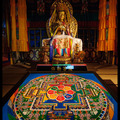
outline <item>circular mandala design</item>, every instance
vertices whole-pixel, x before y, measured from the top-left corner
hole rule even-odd
[[[75,93],[71,88],[70,86],[58,85],[59,86],[54,86],[50,88],[47,92],[47,95],[49,99],[59,101],[57,102],[62,102],[66,100],[71,100],[73,98],[73,94]]]
[[[109,105],[109,101],[105,93],[107,93],[106,89],[105,89],[99,84],[95,82],[73,74],[58,74],[56,75],[47,75],[38,77],[31,80],[25,85],[17,92],[13,102],[15,115],[17,116],[17,119],[42,119],[41,116],[49,115],[46,113],[50,113],[53,108],[54,110],[53,114],[57,116],[58,115],[54,112],[60,110],[58,111],[63,111],[63,109],[68,112],[68,108],[64,106],[69,106],[69,110],[75,117],[76,115],[76,111],[79,118],[79,119],[83,119],[86,116],[88,120],[91,119],[103,119],[107,117],[109,112],[110,111],[113,115],[115,111],[112,111],[112,107],[114,110],[114,107],[111,102]],[[66,80],[67,77],[67,82]]]

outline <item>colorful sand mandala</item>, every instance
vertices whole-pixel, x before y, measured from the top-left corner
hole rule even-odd
[[[50,75],[46,75],[38,77],[29,81],[26,85],[22,86],[21,89],[16,91],[16,95],[12,96],[13,101],[13,105],[10,106],[13,110],[16,117],[16,119],[25,120],[33,120],[31,119],[38,120],[51,120],[55,119],[74,120],[101,120],[105,119],[110,120],[113,118],[114,112],[114,106],[112,102],[107,98],[106,94],[110,94],[101,85],[91,80],[86,79],[82,77],[72,74],[61,73],[61,74]],[[10,99],[9,101],[9,106],[10,104]]]
[[[47,92],[47,95],[49,99],[53,100],[57,100],[58,102],[62,102],[66,100],[69,100],[73,98],[73,94],[75,93],[73,90],[72,91],[70,86],[58,85],[59,86],[54,86],[50,88]]]

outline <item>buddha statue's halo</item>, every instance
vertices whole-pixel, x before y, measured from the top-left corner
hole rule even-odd
[[[62,10],[66,11],[68,9],[71,15],[73,15],[73,9],[70,3],[66,0],[55,0],[55,1],[52,5],[50,9],[50,14],[52,15],[53,12],[56,7],[56,10]]]

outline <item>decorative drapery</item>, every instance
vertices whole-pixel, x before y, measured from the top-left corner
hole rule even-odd
[[[14,51],[27,52],[29,49],[28,41],[27,28],[27,13],[26,4],[26,0],[18,0],[18,19],[19,35],[19,40],[17,40],[16,35],[16,5],[15,0],[10,0],[10,4],[11,8],[10,10],[11,18],[11,24],[12,38],[11,45],[12,43],[11,47],[12,45],[12,51]]]
[[[106,33],[106,0],[99,0],[99,36],[97,46],[98,51],[105,51],[105,47],[106,37],[105,31]]]
[[[117,7],[117,0],[109,0],[109,21],[108,34],[108,51],[115,51],[115,36],[116,22],[117,10],[116,5]]]
[[[108,1],[104,0],[100,0],[99,3],[99,36],[97,46],[97,50],[100,51],[106,51],[104,52],[111,51],[115,51],[115,35],[116,23],[117,9],[116,11],[117,0],[110,0]]]
[[[10,9],[11,21],[11,32],[12,30],[11,34],[13,35],[11,35],[12,41],[11,39],[12,46],[11,44],[12,51],[16,51],[17,50],[17,46],[16,42],[17,44],[16,37],[16,21],[15,14],[16,16],[15,9],[15,0],[10,0],[10,7],[11,11]]]
[[[5,7],[7,7],[5,11],[6,16],[5,14],[6,18],[6,26],[7,38],[7,45],[9,49],[10,45],[10,29],[9,25],[10,27],[9,20],[9,8],[8,10],[9,3],[8,5],[7,2]]]
[[[23,52],[27,52],[29,50],[28,43],[27,27],[27,13],[26,4],[26,0],[18,0],[18,19],[19,33],[19,43],[18,41],[19,46],[18,51]]]

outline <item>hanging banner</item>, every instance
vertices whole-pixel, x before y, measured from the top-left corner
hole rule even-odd
[[[108,32],[108,51],[115,51],[115,40],[116,36],[115,38],[116,23],[117,9],[117,0],[109,0],[109,19]]]
[[[11,35],[12,33],[11,38],[12,36],[11,45],[12,43],[11,47],[12,45],[12,51],[17,51],[16,38],[16,19],[15,14],[16,16],[15,9],[15,0],[10,0],[10,9],[11,23]]]
[[[97,50],[100,51],[105,51],[106,37],[106,0],[100,0],[99,3],[99,34],[97,46]]]
[[[27,11],[26,4],[26,0],[18,0],[18,17],[19,31],[19,41],[18,42],[19,46],[19,50],[17,50],[21,52],[25,52],[29,51],[28,41],[27,26]]]

